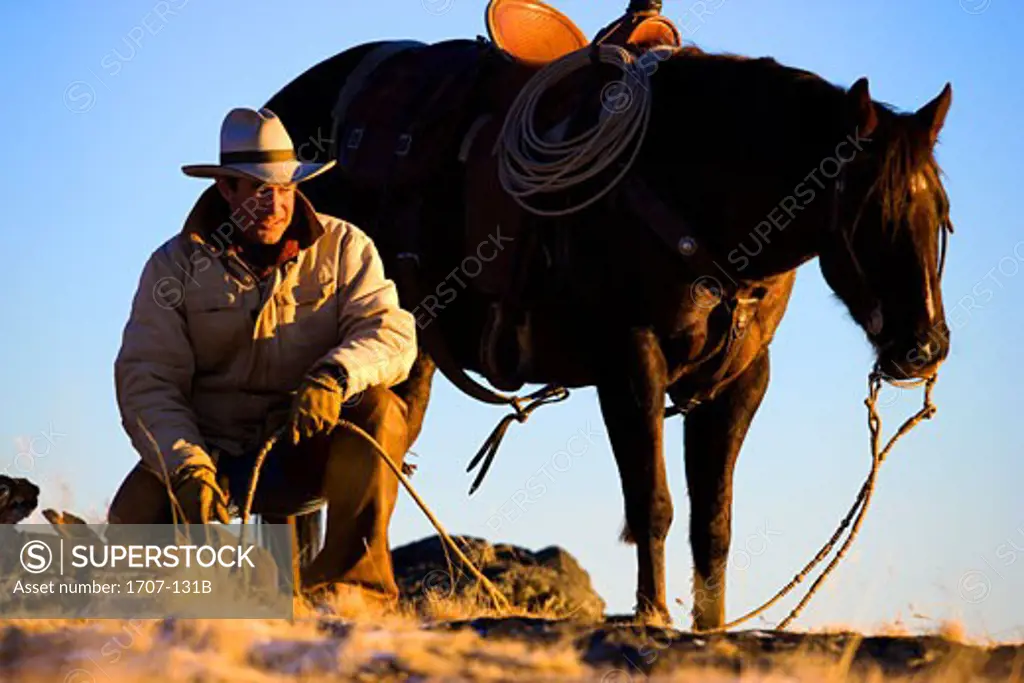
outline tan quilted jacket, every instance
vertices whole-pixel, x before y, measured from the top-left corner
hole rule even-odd
[[[393,386],[406,378],[417,352],[414,317],[400,307],[394,283],[386,277],[374,244],[364,232],[343,220],[316,212],[304,195],[297,191],[295,212],[310,228],[297,257],[276,269],[263,296],[255,278],[236,256],[225,250],[239,221],[232,222],[227,205],[213,185],[198,199],[181,232],[153,251],[142,272],[115,364],[115,388],[123,425],[144,464],[160,473],[162,456],[169,471],[223,455],[235,455],[259,445],[281,421],[304,374],[319,363],[335,363],[348,373],[347,397],[374,385]]]

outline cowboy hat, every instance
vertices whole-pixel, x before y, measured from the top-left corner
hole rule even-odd
[[[220,134],[220,164],[195,164],[182,166],[182,171],[191,177],[212,178],[226,176],[247,178],[270,184],[291,184],[310,179],[334,166],[336,160],[329,160],[323,163],[308,163],[299,159],[295,152],[291,138],[278,116],[265,107],[257,110],[239,107],[231,110],[226,116],[222,124]]]

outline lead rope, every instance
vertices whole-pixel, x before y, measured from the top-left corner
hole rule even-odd
[[[439,535],[469,571],[485,588],[498,609],[504,611],[510,610],[510,606],[506,598],[487,578],[460,549],[412,486],[408,479],[380,445],[370,434],[350,421],[342,419],[338,421],[337,428],[347,429],[363,438],[383,460],[403,485],[437,531]],[[240,544],[244,546],[245,533],[259,479],[260,473],[267,456],[285,432],[287,425],[276,430],[267,440],[258,453],[254,465],[246,498],[242,512],[242,526]]]
[[[868,412],[868,421],[872,458],[871,469],[853,504],[834,534],[811,561],[783,588],[766,603],[737,619],[717,628],[697,631],[703,634],[720,633],[746,622],[761,614],[775,604],[805,579],[810,572],[830,553],[855,516],[852,529],[836,555],[810,587],[806,594],[777,628],[782,631],[794,620],[808,603],[848,550],[860,530],[872,497],[880,466],[898,440],[908,433],[921,422],[932,417],[937,410],[932,401],[932,392],[937,378],[937,374],[925,380],[902,381],[884,377],[877,367],[869,374],[869,394],[865,402]],[[913,387],[925,384],[923,404],[920,410],[905,421],[884,447],[880,449],[881,441],[882,420],[877,410],[877,399],[883,380],[897,387]]]

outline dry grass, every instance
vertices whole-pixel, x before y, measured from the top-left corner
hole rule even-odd
[[[317,609],[306,603],[297,603],[293,622],[253,620],[1,620],[0,669],[12,666],[17,673],[8,680],[128,683],[153,680],[252,681],[335,680],[376,675],[384,679],[396,672],[413,672],[427,680],[502,680],[511,676],[525,680],[584,680],[587,669],[569,645],[540,647],[517,641],[487,642],[471,631],[432,631],[407,607],[389,607],[366,601],[358,593],[340,594]],[[432,610],[458,618],[477,616],[465,602],[438,600]]]
[[[810,637],[789,648],[774,646],[751,652],[749,641],[711,636],[682,654],[665,646],[636,654],[644,668],[610,657],[615,664],[593,665],[581,643],[591,632],[582,624],[567,637],[540,638],[484,636],[472,629],[443,629],[443,623],[485,617],[528,617],[554,620],[559,613],[555,604],[537,611],[497,610],[482,588],[461,595],[430,593],[416,603],[381,603],[358,591],[339,592],[318,605],[296,601],[293,620],[0,620],[0,680],[75,683],[132,683],[144,681],[200,681],[204,683],[268,683],[280,681],[385,681],[415,679],[421,681],[600,681],[604,683],[638,683],[650,681],[767,683],[771,682],[944,683],[975,681],[976,653],[995,644],[989,640],[969,635],[960,621],[937,622],[915,632],[900,617],[861,634],[839,624],[816,629],[807,634],[846,636],[829,652]],[[966,655],[956,654],[937,662],[938,651],[926,649],[920,659],[937,665],[913,675],[893,675],[860,656],[865,637],[888,636],[910,643],[922,643],[922,635],[970,647]],[[1007,682],[1024,682],[1024,651],[1020,648]],[[485,565],[487,557],[472,557]]]
[[[642,681],[735,681],[765,683],[772,681],[944,683],[972,679],[955,662],[926,676],[888,677],[877,667],[854,666],[854,656],[862,636],[851,638],[842,652],[828,657],[803,647],[773,656],[768,669],[727,639],[709,639],[707,647],[687,661],[686,666],[647,676],[631,668],[589,667],[571,641],[533,642],[518,639],[484,638],[472,630],[427,629],[421,613],[407,606],[373,604],[354,592],[337,596],[324,605],[296,604],[294,621],[230,620],[11,620],[0,622],[0,676],[3,680],[130,683],[150,680],[221,682],[376,680],[456,680],[601,681],[605,683],[638,683]],[[428,608],[432,621],[499,615],[466,601],[436,598]],[[934,634],[958,642],[967,641],[962,624],[938,624]],[[877,631],[893,635],[903,627],[898,624]],[[833,626],[830,632],[850,632]],[[1012,680],[1021,680],[1019,668]]]

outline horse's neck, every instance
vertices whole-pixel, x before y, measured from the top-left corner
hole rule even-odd
[[[818,255],[822,231],[830,224],[830,214],[834,206],[835,180],[823,177],[814,162],[808,162],[808,171],[795,180],[778,184],[769,176],[748,191],[738,190],[721,199],[724,207],[719,220],[706,227],[717,232],[718,257],[725,259],[725,268],[739,279],[761,279],[791,271]]]
[[[845,134],[838,134],[843,101],[841,92],[822,81],[807,77],[797,84],[792,71],[758,60],[720,60],[702,67],[699,61],[678,70],[677,89],[686,94],[660,112],[677,130],[688,131],[679,153],[684,203],[708,238],[723,266],[742,279],[758,279],[788,272],[816,256],[822,232],[829,226],[836,180],[835,148]],[[721,79],[736,87],[722,88]]]

